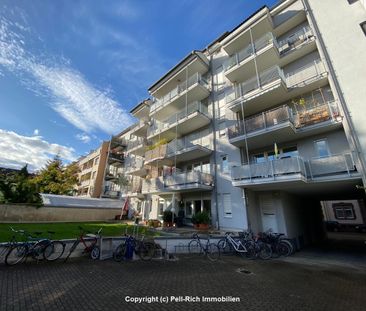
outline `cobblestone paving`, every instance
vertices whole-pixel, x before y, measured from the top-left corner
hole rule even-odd
[[[218,262],[213,263],[203,258],[180,257],[179,261],[171,262],[158,261],[144,262],[140,261],[117,263],[110,260],[104,261],[91,261],[87,259],[78,259],[65,263],[33,263],[12,267],[0,266],[0,310],[24,310],[28,311],[43,310],[199,310],[328,310],[366,310],[366,271],[332,266],[313,266],[276,260],[266,261],[250,261],[237,257],[225,257]],[[176,302],[128,303],[124,301],[127,296],[136,297],[168,297],[169,301],[171,296],[214,297],[230,296],[239,298],[241,302]],[[250,274],[236,272],[240,267],[253,272]]]

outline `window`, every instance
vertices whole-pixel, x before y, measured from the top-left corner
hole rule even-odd
[[[221,159],[222,165],[221,167],[222,173],[229,173],[229,166],[228,159],[227,155],[223,156],[222,157]]]
[[[96,159],[95,157],[94,164],[95,165],[97,165],[99,162],[99,157],[97,157]]]
[[[354,208],[352,203],[347,203],[341,202],[343,203],[333,203],[332,205],[334,213],[336,219],[347,220],[352,220],[356,219],[355,213],[354,212]]]
[[[92,174],[92,179],[95,179],[96,173],[96,172],[95,170]]]
[[[326,157],[330,155],[330,154],[327,141],[326,139],[321,139],[323,140],[318,140],[314,142],[315,150],[318,157]]]
[[[225,121],[221,121],[219,124],[219,133],[220,137],[223,136],[227,135],[226,134],[226,123]]]
[[[223,194],[222,197],[223,205],[224,217],[232,217],[232,213],[231,198],[231,194]]]
[[[366,36],[366,21],[360,24],[361,28]]]
[[[191,218],[190,217],[192,216],[193,210],[193,202],[191,201],[186,201],[185,204],[185,217]]]
[[[296,146],[292,146],[292,147],[283,148],[281,156],[281,158],[295,157],[298,156],[298,151]]]
[[[253,162],[256,163],[262,163],[266,161],[266,159],[264,153],[260,153],[260,154],[253,155]]]

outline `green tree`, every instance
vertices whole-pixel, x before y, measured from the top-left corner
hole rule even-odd
[[[47,193],[61,195],[72,195],[74,188],[78,181],[77,173],[80,171],[76,163],[71,163],[70,165],[64,166],[59,156],[55,156],[53,160],[48,161],[46,165],[37,175],[33,180],[38,189],[42,193]]]
[[[32,181],[32,176],[28,173],[27,164],[20,171],[16,171],[7,173],[0,174],[0,203],[27,203],[36,204],[40,206],[43,203],[38,193],[36,185]]]

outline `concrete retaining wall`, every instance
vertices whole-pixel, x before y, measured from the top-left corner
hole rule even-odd
[[[0,204],[0,222],[22,222],[63,221],[67,222],[88,221],[102,221],[114,219],[115,215],[120,214],[122,208],[90,207],[66,207],[46,206],[38,208],[32,206],[22,205]]]

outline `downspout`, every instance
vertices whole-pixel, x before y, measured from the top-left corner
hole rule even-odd
[[[355,149],[357,155],[357,159],[360,164],[361,168],[361,172],[363,184],[366,185],[366,175],[365,177],[366,169],[366,165],[363,155],[362,157],[361,145],[359,141],[358,137],[355,131],[353,123],[348,109],[346,103],[343,93],[336,77],[335,71],[333,67],[332,63],[321,34],[308,0],[302,0],[305,8],[305,11],[309,14],[311,22],[317,37],[319,43],[322,49],[327,66],[331,74],[334,85],[336,89],[337,93],[344,116],[346,120],[346,124],[351,135],[350,135],[352,147]]]
[[[214,85],[214,79],[212,67],[212,60],[213,58],[211,52],[210,52],[208,47],[205,49],[208,51],[209,55],[209,71],[211,75],[211,85],[210,100],[212,104],[212,122],[213,140],[214,162],[214,199],[216,219],[216,229],[220,229],[219,215],[218,204],[217,183],[217,157],[216,136],[216,126],[215,122],[216,118],[215,113],[216,115],[215,103],[213,95]]]

